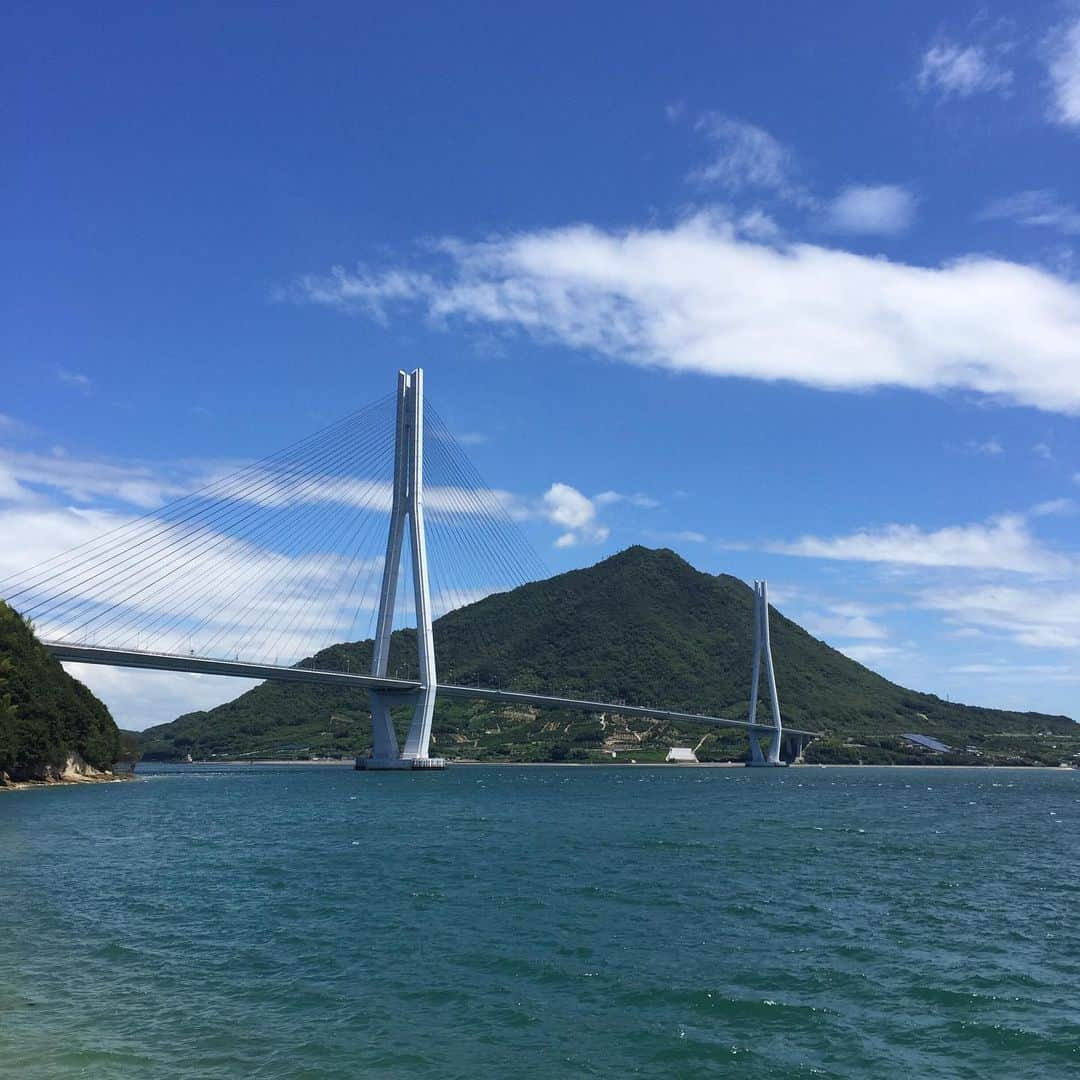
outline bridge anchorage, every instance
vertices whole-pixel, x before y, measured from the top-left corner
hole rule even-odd
[[[392,418],[382,400],[281,451],[0,582],[0,594],[36,624],[45,647],[60,661],[320,685],[367,695],[373,726],[373,753],[354,762],[361,770],[439,770],[447,762],[430,754],[436,697],[551,709],[567,709],[745,730],[753,766],[779,766],[796,759],[814,733],[783,727],[770,642],[766,582],[754,583],[754,653],[749,719],[741,720],[677,710],[438,681],[432,622],[434,613],[425,518],[425,470],[433,481],[427,496],[431,537],[441,553],[434,560],[436,592],[441,606],[461,607],[471,599],[446,572],[471,573],[480,596],[503,583],[512,588],[544,574],[535,552],[523,562],[511,548],[524,542],[507,516],[498,524],[499,500],[487,489],[430,405],[425,419],[423,371],[399,372]],[[404,621],[411,600],[416,618],[417,666],[415,679],[388,671],[393,626]],[[373,639],[370,674],[318,662],[328,644]],[[756,714],[763,661],[771,700],[772,722],[759,722]],[[405,706],[413,712],[403,745],[399,744],[392,710]],[[372,614],[369,634],[349,634],[362,610]],[[425,423],[432,423],[428,465],[425,469]],[[365,545],[378,546],[386,528],[385,555]],[[379,583],[377,607],[366,589]],[[761,736],[769,738],[768,755],[762,753]]]

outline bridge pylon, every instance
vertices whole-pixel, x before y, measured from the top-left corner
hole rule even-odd
[[[413,373],[398,372],[394,473],[390,522],[383,570],[371,675],[386,678],[406,523],[409,536],[414,603],[417,625],[417,641],[420,688],[416,691],[399,692],[376,689],[369,691],[373,728],[373,752],[369,758],[356,758],[357,769],[436,769],[445,767],[445,759],[428,757],[437,685],[424,515],[423,480],[423,438],[424,434],[423,371],[418,368]],[[400,749],[391,713],[394,704],[413,704],[413,715],[404,748]]]
[[[757,729],[751,725],[748,731],[752,758],[746,764],[755,767],[782,767],[788,763],[781,759],[781,747],[784,735],[770,640],[767,582],[754,580],[754,650],[749,718],[750,725],[755,724],[758,701],[761,670],[763,659],[768,680],[773,724],[773,734],[767,757],[763,754]]]

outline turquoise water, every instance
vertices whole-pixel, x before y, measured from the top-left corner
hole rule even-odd
[[[806,768],[789,770],[458,767],[441,774],[360,774],[341,767],[148,770],[142,782],[0,794],[0,1074],[15,1077],[473,1077],[477,1076],[1060,1077],[1080,1075],[1080,772]]]

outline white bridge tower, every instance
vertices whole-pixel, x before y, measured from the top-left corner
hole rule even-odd
[[[373,726],[373,752],[371,758],[357,758],[357,768],[372,769],[444,768],[445,759],[428,757],[437,685],[424,516],[423,481],[423,371],[419,368],[410,374],[403,371],[398,373],[394,475],[391,514],[383,572],[371,674],[381,679],[386,677],[406,522],[408,522],[416,624],[420,690],[400,692],[371,689],[369,695]],[[390,710],[394,704],[413,704],[413,715],[404,748],[400,750]]]
[[[784,736],[770,641],[767,582],[754,580],[754,650],[749,718],[750,723],[754,724],[756,720],[762,659],[764,658],[769,687],[774,733],[771,741],[767,759],[762,753],[757,730],[752,727],[748,731],[751,749],[751,759],[747,764],[751,766],[763,767],[768,766],[778,767],[787,764],[780,758],[781,744]]]

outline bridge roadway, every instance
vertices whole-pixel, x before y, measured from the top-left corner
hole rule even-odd
[[[251,663],[172,654],[105,648],[45,641],[44,646],[60,661],[154,670],[186,672],[264,680],[311,683],[399,693],[404,696],[418,693],[423,687],[416,681],[324,670]],[[484,700],[549,708],[570,708],[593,712],[609,712],[621,715],[637,715],[668,720],[677,720],[770,733],[774,729],[771,723],[758,723],[658,708],[566,698],[516,691],[438,683],[437,693],[445,698]],[[784,726],[784,734],[812,737],[817,733]]]

